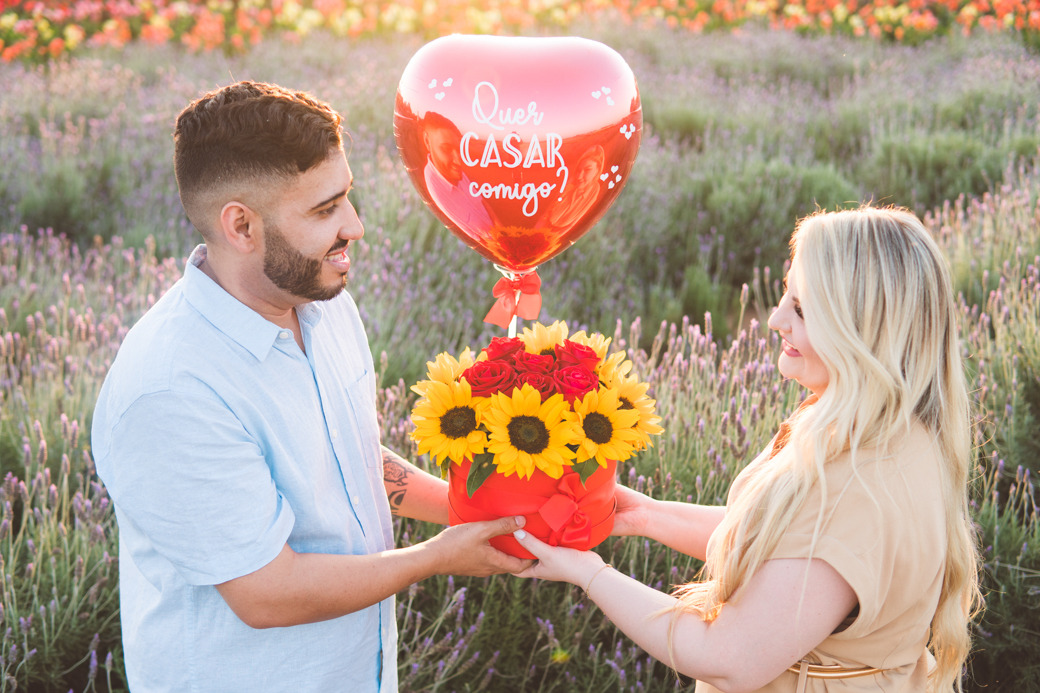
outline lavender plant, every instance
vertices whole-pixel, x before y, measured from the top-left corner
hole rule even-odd
[[[30,689],[62,691],[118,690],[123,681],[118,616],[116,527],[109,497],[94,473],[88,434],[92,409],[101,381],[127,329],[180,273],[170,261],[156,261],[153,248],[125,249],[120,242],[83,249],[53,232],[31,232],[25,228],[0,234],[0,476],[0,590],[2,646],[0,658],[0,690]]]
[[[543,317],[610,334],[651,387],[667,434],[620,470],[620,481],[662,499],[723,503],[732,477],[766,442],[803,394],[775,371],[778,344],[763,323],[778,295],[787,241],[797,215],[866,198],[915,206],[947,250],[961,296],[962,334],[978,419],[975,512],[983,550],[987,609],[980,619],[968,690],[1038,691],[1040,536],[1035,490],[1040,391],[1040,177],[1037,168],[1040,61],[1002,37],[938,40],[917,48],[776,33],[694,36],[590,24],[578,31],[616,47],[629,60],[640,82],[645,118],[644,141],[628,187],[597,227],[543,269]],[[299,46],[267,42],[262,52],[230,57],[184,55],[172,47],[132,46],[117,55],[100,52],[47,66],[0,65],[0,363],[0,690],[113,691],[124,689],[118,621],[115,525],[110,500],[94,474],[86,432],[100,382],[127,329],[179,275],[188,250],[197,240],[181,212],[169,164],[169,133],[178,108],[207,87],[241,77],[274,81],[313,90],[346,113],[357,185],[352,197],[367,227],[356,248],[352,284],[380,365],[379,414],[385,444],[415,457],[408,418],[415,396],[408,389],[436,353],[484,343],[499,331],[483,323],[497,272],[438,224],[416,194],[396,155],[391,125],[395,80],[420,39],[352,42],[315,35]],[[499,577],[481,580],[432,578],[399,595],[400,675],[405,690],[472,691],[674,690],[689,686],[618,633],[574,587]],[[596,549],[621,570],[664,590],[697,575],[697,561],[630,537],[610,540]],[[402,520],[396,529],[402,545],[430,537],[437,527]]]

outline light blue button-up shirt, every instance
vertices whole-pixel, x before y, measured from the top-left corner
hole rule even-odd
[[[330,301],[298,307],[305,348],[302,352],[289,332],[267,321],[223,290],[197,267],[206,255],[202,245],[189,258],[184,275],[127,334],[103,386],[93,418],[92,443],[97,470],[113,499],[119,528],[121,617],[126,669],[131,692],[223,692],[262,691],[387,693],[397,690],[394,598],[340,618],[307,625],[259,630],[246,626],[228,607],[213,585],[254,572],[274,559],[286,543],[300,553],[368,554],[393,547],[392,519],[383,484],[373,362],[356,306],[346,291]]]

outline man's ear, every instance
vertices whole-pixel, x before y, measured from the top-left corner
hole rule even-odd
[[[243,202],[232,201],[225,204],[220,213],[219,222],[219,232],[226,243],[237,251],[246,254],[251,253],[258,248],[259,231],[262,227],[262,216]]]

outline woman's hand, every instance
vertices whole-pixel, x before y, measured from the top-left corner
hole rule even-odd
[[[523,578],[537,578],[572,583],[584,589],[592,575],[604,565],[603,559],[593,551],[581,551],[569,548],[549,546],[522,529],[514,532],[514,536],[521,546],[537,557],[537,563],[514,575]]]
[[[705,559],[707,542],[725,515],[725,506],[709,506],[677,501],[656,500],[646,495],[624,486],[618,485],[615,492],[616,506],[612,536],[642,536],[658,542],[678,551],[701,560]]]
[[[617,485],[615,495],[617,504],[615,512],[613,529],[611,533],[614,536],[650,536],[647,534],[653,511],[654,500],[646,495],[624,486]]]

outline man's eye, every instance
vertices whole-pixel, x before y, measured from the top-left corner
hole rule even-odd
[[[337,203],[332,205],[319,211],[319,215],[324,216],[329,216],[333,214],[338,207]]]

